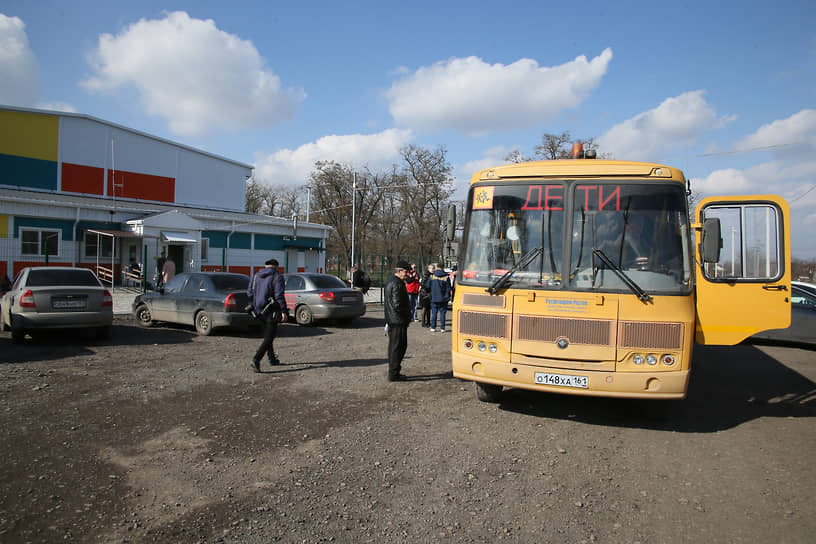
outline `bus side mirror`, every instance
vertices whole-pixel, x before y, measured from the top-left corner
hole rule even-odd
[[[446,236],[448,241],[452,241],[455,239],[456,223],[456,208],[455,204],[450,204],[447,211],[446,232]]]
[[[701,243],[702,260],[706,263],[717,263],[720,259],[720,251],[722,247],[721,228],[720,221],[718,218],[704,219],[702,232]]]

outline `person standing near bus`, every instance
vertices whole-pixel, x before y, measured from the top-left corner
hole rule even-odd
[[[417,322],[417,308],[418,296],[420,289],[420,284],[416,264],[412,263],[408,276],[405,283],[409,298],[412,314],[412,320]]]
[[[389,278],[384,287],[383,292],[384,308],[389,340],[388,345],[388,381],[403,381],[407,379],[401,372],[401,363],[407,348],[407,329],[411,321],[412,316],[409,299],[405,284],[411,265],[403,259],[396,263],[394,274]]]
[[[443,268],[442,263],[437,263],[434,273],[430,280],[431,304],[431,318],[430,331],[435,332],[437,325],[437,316],[441,317],[439,328],[439,332],[445,332],[447,307],[450,300],[451,290],[451,285],[449,275]]]

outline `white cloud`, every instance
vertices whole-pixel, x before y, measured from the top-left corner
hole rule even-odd
[[[36,57],[30,48],[28,39],[23,21],[17,17],[9,17],[0,13],[0,75],[0,103],[23,107],[32,107],[38,102],[41,92],[40,71]]]
[[[664,100],[658,107],[640,114],[613,127],[598,139],[599,149],[604,153],[610,153],[614,159],[657,161],[669,150],[683,149],[694,144],[704,131],[720,125],[734,118],[717,119],[715,111],[703,98],[704,91],[697,90]]]
[[[322,160],[331,160],[357,167],[366,165],[373,170],[384,169],[399,161],[399,150],[413,139],[412,131],[396,129],[390,129],[374,134],[332,135],[323,137],[314,142],[305,144],[293,150],[284,148],[271,154],[257,156],[255,176],[258,180],[275,185],[304,185],[308,180],[309,174],[313,171],[315,162]]]
[[[461,165],[456,166],[454,172],[455,177],[453,198],[455,200],[462,200],[466,198],[472,177],[475,173],[484,169],[500,165],[507,164],[505,158],[512,149],[505,146],[496,146],[485,150],[480,158],[465,163]]]
[[[589,62],[584,55],[558,66],[550,67],[539,66],[534,59],[521,59],[509,65],[497,64],[491,65],[476,57],[454,58],[421,68],[414,73],[394,83],[386,93],[390,111],[397,125],[410,127],[417,130],[456,130],[472,134],[482,134],[497,130],[506,130],[539,125],[558,116],[566,109],[578,106],[600,82],[612,58],[612,50],[608,48]]]
[[[218,29],[212,20],[191,19],[186,12],[176,11],[159,20],[142,19],[126,28],[119,35],[104,34],[100,36],[98,45],[88,59],[96,75],[80,83],[89,90],[102,92],[132,87],[137,90],[148,113],[167,118],[172,131],[180,135],[194,136],[217,131],[264,127],[292,117],[298,105],[306,97],[302,89],[283,89],[279,78],[269,69],[253,44]]]
[[[797,144],[809,141],[810,145],[814,145],[813,141],[816,136],[816,110],[810,109],[805,109],[787,118],[774,121],[761,127],[754,133],[748,136],[735,145],[735,149],[742,150]]]
[[[41,103],[37,104],[37,108],[47,110],[53,111],[73,113],[77,113],[76,108],[72,105],[68,103],[62,102],[56,102],[52,103]]]

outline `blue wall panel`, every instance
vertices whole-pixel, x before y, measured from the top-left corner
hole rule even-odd
[[[40,189],[57,190],[57,162],[0,154],[0,184]]]

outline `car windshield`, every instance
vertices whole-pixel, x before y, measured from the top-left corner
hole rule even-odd
[[[31,287],[67,285],[76,286],[100,286],[100,283],[91,271],[86,269],[64,268],[55,268],[47,270],[30,270],[27,280],[27,286]]]
[[[217,291],[246,291],[249,283],[249,278],[242,275],[214,275],[210,277]]]
[[[320,289],[330,289],[343,288],[347,287],[345,283],[337,277],[329,275],[315,275],[310,277],[310,279],[315,288]]]
[[[686,291],[690,286],[689,241],[685,196],[682,185],[592,180],[522,183],[474,188],[471,198],[472,204],[464,241],[463,269],[459,281],[464,284],[483,285],[494,290],[505,287],[524,288],[560,289],[567,286],[571,289],[614,292],[637,291],[668,293]]]

